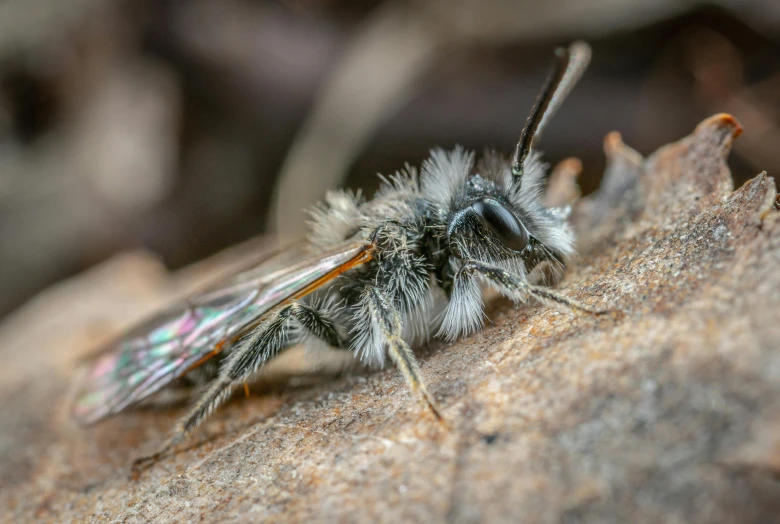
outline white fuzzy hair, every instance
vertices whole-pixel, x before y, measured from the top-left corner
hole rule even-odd
[[[310,232],[307,239],[314,245],[323,249],[329,249],[344,242],[345,238],[355,226],[363,221],[364,217],[360,207],[362,199],[360,191],[354,192],[346,190],[334,190],[327,193],[323,201],[308,210],[311,220],[307,222]]]
[[[480,330],[486,318],[482,296],[482,289],[476,277],[470,273],[466,274],[460,273],[455,279],[450,300],[445,310],[437,336],[449,341],[453,341],[459,337]]]
[[[352,342],[352,349],[355,355],[364,363],[370,366],[383,367],[385,362],[385,348],[386,336],[375,310],[376,306],[368,295],[369,291],[364,291],[354,312],[354,324],[351,330],[355,335]]]
[[[449,207],[457,194],[463,187],[474,165],[474,153],[465,151],[461,146],[457,146],[450,152],[438,148],[431,151],[430,157],[423,162],[420,182],[422,193],[435,204],[445,208]]]

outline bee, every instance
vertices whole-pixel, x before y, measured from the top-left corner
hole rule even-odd
[[[535,146],[546,124],[588,65],[591,49],[583,42],[556,51],[555,62],[522,132],[511,159],[489,152],[477,163],[474,154],[458,147],[448,152],[436,148],[418,170],[410,166],[384,179],[374,198],[365,202],[356,192],[332,191],[312,211],[306,248],[260,264],[206,290],[126,334],[99,356],[74,407],[75,417],[83,423],[93,423],[136,404],[175,381],[211,366],[214,378],[159,452],[139,460],[156,459],[183,439],[228,398],[235,387],[249,381],[268,360],[307,337],[315,337],[334,347],[349,350],[367,366],[383,367],[388,359],[399,369],[409,387],[439,420],[444,417],[426,386],[410,343],[411,326],[424,335],[434,325],[434,335],[450,341],[481,328],[484,320],[482,291],[486,283],[517,303],[535,300],[598,314],[602,312],[529,281],[529,273],[543,262],[560,270],[573,251],[573,238],[564,209],[546,207],[542,199],[546,169]],[[436,298],[447,302],[442,312],[435,313]]]

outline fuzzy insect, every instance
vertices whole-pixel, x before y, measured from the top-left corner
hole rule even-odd
[[[438,419],[442,415],[426,386],[409,342],[409,331],[425,332],[429,326],[439,324],[435,335],[450,340],[479,329],[484,321],[481,279],[517,303],[536,299],[594,313],[600,312],[528,281],[529,272],[544,262],[560,269],[574,248],[572,234],[560,209],[548,209],[541,198],[546,171],[534,147],[546,123],[586,68],[591,52],[585,43],[574,43],[568,50],[558,49],[553,69],[526,123],[511,161],[491,153],[476,164],[474,154],[457,147],[452,151],[434,150],[419,171],[409,167],[387,178],[372,201],[344,191],[329,192],[322,204],[313,209],[306,257],[296,253],[256,267],[202,293],[126,335],[99,358],[75,406],[75,415],[89,424],[134,405],[174,381],[204,369],[203,363],[221,362],[216,377],[159,452],[147,458],[156,458],[180,441],[231,395],[233,388],[250,380],[264,363],[306,336],[317,337],[333,347],[349,349],[367,365],[382,367],[388,358],[398,367],[413,393],[423,400]],[[433,306],[437,298],[448,299],[446,308],[437,318]]]

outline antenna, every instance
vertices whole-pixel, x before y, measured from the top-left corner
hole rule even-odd
[[[572,44],[568,49],[557,48],[555,52],[555,59],[550,73],[539,95],[527,120],[515,150],[512,166],[512,173],[516,184],[520,185],[524,170],[524,163],[531,150],[538,142],[545,127],[584,72],[589,63],[591,55],[590,47],[586,42],[579,41]]]

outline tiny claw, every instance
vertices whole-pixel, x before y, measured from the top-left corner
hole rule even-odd
[[[618,313],[622,313],[621,309],[611,308],[598,308],[588,305],[580,303],[576,303],[572,302],[572,304],[576,310],[586,313],[599,316],[604,315],[612,315]]]
[[[426,390],[423,395],[423,399],[425,403],[438,422],[444,425],[447,429],[451,429],[451,427],[447,420],[442,413],[440,409],[429,393]]]
[[[147,469],[172,449],[175,445],[181,441],[184,435],[182,432],[178,432],[166,442],[162,448],[151,454],[138,457],[131,463],[132,476],[134,480],[137,480],[141,473]]]
[[[615,317],[619,317],[623,316],[627,314],[625,310],[619,307],[596,308],[588,306],[588,312],[589,312],[595,315],[609,315]]]
[[[170,450],[171,445],[167,445],[153,454],[138,457],[134,459],[131,465],[131,476],[134,481],[138,480],[141,473],[153,465],[161,457],[168,451]]]
[[[610,309],[596,309],[589,311],[592,315],[597,316],[609,316],[615,318],[619,318],[625,314],[621,310],[612,308]]]
[[[445,420],[442,414],[437,406],[433,404],[429,403],[427,403],[428,406],[431,411],[437,420],[442,421],[442,422]]]

